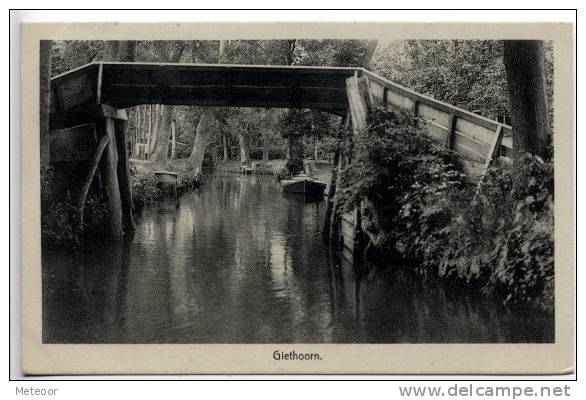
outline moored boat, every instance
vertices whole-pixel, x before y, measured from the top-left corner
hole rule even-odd
[[[281,185],[284,193],[289,193],[302,194],[308,197],[319,197],[319,198],[323,197],[323,193],[327,185],[323,182],[304,174],[299,174],[289,179],[281,180]]]

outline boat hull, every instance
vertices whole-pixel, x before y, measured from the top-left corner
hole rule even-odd
[[[281,185],[284,193],[302,194],[306,196],[313,197],[323,197],[323,194],[326,187],[325,183],[319,181],[306,179],[294,179],[287,180],[282,180]]]

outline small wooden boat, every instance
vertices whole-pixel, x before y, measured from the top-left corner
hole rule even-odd
[[[280,182],[284,193],[291,193],[302,194],[308,197],[317,198],[315,197],[322,198],[326,185],[325,183],[309,176],[305,174],[299,174],[289,179],[283,180]]]

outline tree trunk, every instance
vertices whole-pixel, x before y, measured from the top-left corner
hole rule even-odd
[[[169,144],[171,133],[171,127],[173,119],[174,106],[165,106],[162,114],[160,118],[159,127],[157,137],[157,141],[154,147],[151,159],[152,162],[157,164],[164,168],[167,167]]]
[[[163,168],[167,168],[168,155],[169,149],[169,144],[171,133],[171,126],[173,119],[174,106],[161,106],[163,107],[158,126],[156,138],[156,141],[153,146],[151,161],[159,165]],[[159,44],[156,48],[159,61],[176,63],[180,62],[185,46],[185,42],[176,46],[168,56],[165,47],[161,45],[162,42],[158,42]]]
[[[294,53],[296,46],[297,42],[295,38],[290,40],[285,40],[279,41],[283,47],[282,52],[283,57],[282,62],[286,65],[293,65],[294,61]]]
[[[145,117],[147,125],[146,136],[147,134],[147,144],[145,150],[146,154],[145,157],[146,159],[150,158],[151,153],[150,149],[151,149],[152,127],[152,105],[149,104],[146,109],[145,112]]]
[[[153,120],[152,125],[152,132],[151,145],[150,150],[151,158],[154,153],[157,146],[159,135],[160,122],[161,112],[161,104],[155,104],[152,116]]]
[[[512,119],[513,141],[513,148],[514,156],[517,157],[526,152],[548,159],[548,151],[551,140],[549,114],[546,90],[546,82],[543,49],[543,42],[530,40],[504,40],[504,62],[506,70]]]
[[[240,157],[241,164],[245,164],[250,162],[250,151],[247,137],[246,136],[244,131],[241,131],[239,135],[239,139]]]
[[[226,133],[224,131],[222,134],[223,154],[223,160],[225,161],[229,161],[230,157],[229,147],[228,142],[228,138]]]
[[[103,58],[102,56],[103,61],[133,62],[135,61],[136,41],[106,41],[104,45]]]
[[[142,145],[139,147],[143,150],[141,150],[137,153],[139,154],[141,159],[144,159],[144,146],[142,146],[144,144],[145,134],[145,123],[146,125],[145,119],[144,106],[138,106],[139,122],[138,142]]]
[[[375,51],[378,44],[378,40],[369,40],[367,46],[365,53],[361,62],[361,67],[368,69],[370,69],[370,63]]]
[[[196,136],[194,144],[189,160],[189,164],[193,166],[195,176],[196,175],[200,175],[206,148],[209,142],[211,134],[211,123],[213,118],[212,109],[210,108],[205,108],[201,118],[196,129]],[[218,62],[221,63],[224,57],[224,52],[228,41],[219,41],[219,51]]]
[[[176,129],[175,120],[173,119],[171,123],[171,159],[175,159],[176,157]]]
[[[134,141],[133,147],[131,155],[132,158],[136,158],[137,151],[137,143],[140,143],[140,131],[141,123],[140,106],[136,106],[138,107],[135,107],[136,119],[136,125]]]
[[[50,163],[50,145],[49,141],[50,123],[50,97],[51,85],[50,81],[51,75],[51,52],[52,42],[47,40],[40,40],[40,119],[39,123],[40,127],[40,161],[42,167],[49,167]]]
[[[317,139],[314,137],[313,141],[314,153],[314,161],[317,161],[318,157],[317,143]]]
[[[118,53],[120,42],[121,41],[107,41],[104,43],[103,58],[102,56],[103,61],[118,61]]]
[[[264,162],[268,162],[269,160],[270,143],[268,139],[265,136],[263,144],[263,149],[262,158]]]
[[[203,112],[197,127],[194,145],[189,159],[189,163],[192,167],[196,176],[201,175],[202,166],[206,148],[208,144],[211,133],[211,123],[213,119],[212,108],[205,108]]]

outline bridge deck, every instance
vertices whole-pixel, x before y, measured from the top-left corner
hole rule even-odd
[[[320,109],[340,114],[345,113],[348,106],[345,85],[345,80],[360,70],[355,68],[286,66],[266,66],[198,64],[140,63],[99,62],[87,65],[52,78],[52,93],[54,100],[52,110],[53,117],[70,117],[93,112],[96,104],[100,103],[122,108],[143,104],[242,107],[306,108]]]
[[[84,124],[96,117],[98,104],[119,108],[125,108],[141,104],[153,104],[240,107],[309,108],[345,115],[348,109],[348,99],[346,91],[346,79],[354,75],[368,77],[370,94],[376,102],[386,107],[415,112],[419,117],[428,122],[428,133],[442,143],[451,142],[450,147],[464,158],[482,167],[500,125],[505,134],[500,149],[500,154],[509,154],[511,150],[510,127],[489,119],[410,90],[362,68],[292,66],[144,63],[99,62],[87,65],[52,78],[51,125],[52,130]]]

